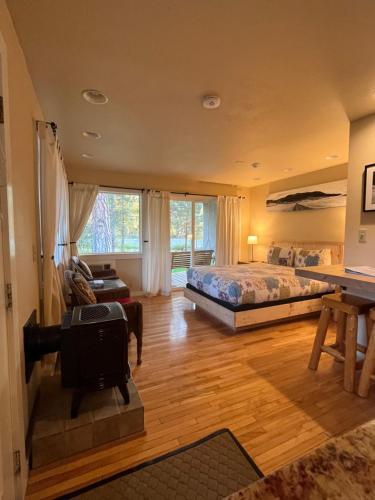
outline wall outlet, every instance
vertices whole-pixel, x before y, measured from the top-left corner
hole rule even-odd
[[[367,230],[365,229],[359,229],[358,236],[358,242],[361,243],[366,243],[367,239]]]

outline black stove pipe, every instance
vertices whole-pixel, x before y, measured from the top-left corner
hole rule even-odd
[[[24,345],[26,362],[34,362],[42,359],[43,355],[53,353],[61,350],[61,325],[54,325],[45,327],[41,327],[38,323],[34,325],[26,326],[24,328]]]

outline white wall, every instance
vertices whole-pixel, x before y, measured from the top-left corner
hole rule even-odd
[[[365,165],[375,163],[375,114],[374,114],[351,123],[350,132],[349,155],[348,182],[348,200],[346,220],[345,243],[345,263],[348,265],[368,265],[375,266],[375,212],[369,212],[365,213],[362,211],[363,189],[363,176]],[[358,232],[361,227],[367,229],[367,243],[358,243]]]
[[[343,242],[345,230],[345,207],[340,207],[318,210],[287,212],[271,212],[266,210],[266,199],[269,194],[323,183],[347,178],[347,165],[344,164],[281,180],[259,186],[250,190],[250,226],[251,234],[258,235],[259,243],[254,249],[254,257],[258,260],[265,259],[267,246],[274,240],[279,241]]]
[[[115,268],[119,277],[124,281],[131,290],[133,294],[142,291],[142,255],[130,256],[96,255],[81,256],[89,264],[111,264],[111,267]]]

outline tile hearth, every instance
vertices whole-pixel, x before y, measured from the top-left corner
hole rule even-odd
[[[144,432],[144,409],[142,401],[132,380],[128,384],[130,399],[129,405],[124,405],[122,396],[117,388],[87,394],[82,401],[78,417],[70,420],[70,410],[72,391],[61,387],[60,374],[52,377],[43,377],[38,401],[36,406],[31,448],[32,456],[32,468],[39,467],[86,450],[91,449],[117,439],[128,437],[138,436]]]

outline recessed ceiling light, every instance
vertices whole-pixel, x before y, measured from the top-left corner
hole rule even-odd
[[[289,172],[293,170],[293,168],[286,168],[282,170],[285,172]]]
[[[92,104],[106,104],[109,100],[109,98],[102,92],[98,90],[92,89],[87,89],[82,91],[82,97],[88,102]]]
[[[331,154],[333,155],[328,155],[326,156],[326,160],[331,160],[338,159],[339,157],[339,155],[335,154]]]
[[[94,155],[86,153],[84,153],[81,155],[83,158],[90,159],[94,158]]]
[[[238,164],[243,164],[246,162],[243,160],[236,160],[235,163]]]
[[[102,137],[101,134],[93,131],[83,131],[82,133],[83,137],[91,139],[100,139]]]
[[[251,165],[251,167],[255,169],[260,167],[262,165],[258,162],[253,162]]]

